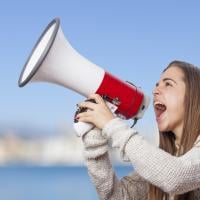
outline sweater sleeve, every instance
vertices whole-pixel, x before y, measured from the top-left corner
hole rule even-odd
[[[166,152],[150,144],[141,136],[137,134],[133,129],[129,128],[126,123],[117,118],[112,120],[104,127],[103,131],[103,135],[111,139],[113,146],[120,148],[122,156],[129,159],[133,165],[137,173],[149,182],[159,187],[164,191],[168,193],[175,194],[179,194],[187,192],[200,187],[200,150],[199,146],[194,146],[191,150],[181,157],[177,157],[173,156]]]
[[[84,155],[87,168],[92,181],[95,186],[100,199],[103,200],[122,200],[120,199],[129,200],[147,200],[147,183],[136,174],[130,176],[124,177],[121,181],[117,178],[111,164],[108,153],[108,147],[107,140],[101,136],[101,132],[97,129],[95,129],[83,136],[84,151]]]

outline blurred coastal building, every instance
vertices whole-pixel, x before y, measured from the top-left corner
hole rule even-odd
[[[34,136],[26,137],[22,136],[24,135],[17,134],[13,131],[10,130],[0,134],[0,165],[20,164],[31,165],[79,165],[83,163],[82,152],[82,144],[79,138],[72,134],[48,136],[49,135],[41,136],[32,137]]]
[[[64,165],[76,166],[79,165],[84,165],[83,150],[83,145],[80,137],[77,137],[71,124],[67,124],[66,122],[60,122],[56,129],[51,132],[46,130],[35,129],[35,126],[26,128],[24,124],[21,128],[3,128],[0,125],[0,166],[9,165],[32,165],[41,166]],[[119,151],[111,149],[110,152],[113,163],[119,165],[128,164],[121,161]],[[152,134],[149,134],[144,137],[152,143],[156,144],[157,142]],[[156,132],[156,129],[152,131],[152,132]]]
[[[81,138],[77,137],[74,133],[59,134],[49,135],[47,134],[38,136],[25,136],[20,134],[16,134],[14,130],[8,130],[0,133],[0,166],[9,165],[37,165],[41,166],[62,165],[72,165],[70,166],[82,165],[84,164],[83,155]],[[113,150],[112,155],[113,161],[119,164],[122,164],[117,153]]]

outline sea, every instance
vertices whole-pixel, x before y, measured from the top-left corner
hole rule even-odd
[[[28,166],[7,166],[5,167],[0,167],[0,199],[3,200],[99,200],[96,191],[89,177],[86,166],[52,166],[48,167]],[[126,175],[127,175],[134,169],[130,166],[114,166],[114,169],[119,179]]]

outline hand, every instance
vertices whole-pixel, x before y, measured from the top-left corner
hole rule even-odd
[[[102,129],[105,125],[107,123],[114,118],[114,116],[112,112],[110,110],[101,96],[97,94],[91,94],[88,99],[93,99],[97,103],[93,103],[89,101],[86,101],[79,104],[77,105],[81,108],[85,107],[88,110],[85,112],[79,113],[76,117],[77,120],[81,122],[88,122],[94,124],[97,128]]]

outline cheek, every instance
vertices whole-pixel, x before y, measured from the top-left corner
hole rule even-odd
[[[179,115],[183,115],[184,113],[184,107],[185,109],[184,101],[184,97],[182,95],[178,94],[176,94],[173,98],[172,95],[170,99],[169,97],[168,106],[168,111],[172,114],[176,116]]]

